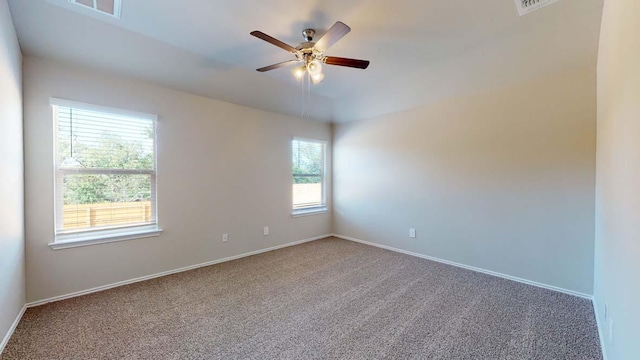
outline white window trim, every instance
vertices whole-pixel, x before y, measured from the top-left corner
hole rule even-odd
[[[328,213],[329,209],[327,203],[327,153],[328,141],[326,140],[298,137],[292,137],[289,145],[290,155],[289,163],[291,167],[293,157],[293,153],[291,151],[291,142],[295,140],[318,143],[323,145],[323,164],[322,187],[322,201],[323,205],[297,209],[293,209],[293,201],[291,201],[292,211],[291,216],[295,218]],[[291,180],[291,188],[293,188],[294,182],[292,173]]]
[[[157,137],[154,141],[154,170],[86,169],[67,169],[60,167],[57,161],[57,149],[54,147],[54,183],[55,197],[61,196],[60,191],[56,186],[57,177],[70,173],[92,173],[146,174],[150,174],[152,189],[151,194],[154,205],[152,211],[157,223],[151,224],[135,225],[102,229],[89,229],[77,231],[54,233],[54,242],[47,244],[54,250],[64,249],[137,239],[160,236],[163,231],[158,225],[157,194]],[[157,124],[158,115],[132,111],[51,97],[49,105],[99,112],[150,120]],[[58,219],[58,210],[54,209],[55,224],[56,228],[60,227],[62,219]],[[54,125],[54,146],[57,146],[57,126]]]
[[[91,7],[77,2],[77,0],[69,0],[69,2],[75,5],[79,5],[79,8],[73,8],[76,10],[89,13],[93,15],[96,13],[106,16],[112,17],[120,20],[121,16],[122,0],[114,0],[114,13],[112,14],[98,9],[97,7],[96,0],[93,0],[93,6]]]
[[[54,250],[58,250],[79,247],[108,243],[144,238],[161,236],[163,230],[154,225],[136,226],[125,228],[88,231],[83,232],[62,234],[56,236],[54,242],[47,244]]]
[[[50,105],[55,106],[59,106],[73,108],[90,111],[101,112],[124,116],[135,117],[143,119],[158,121],[158,116],[154,114],[125,110],[123,109],[110,107],[97,105],[75,101],[56,98],[51,97],[50,100]]]
[[[302,217],[314,215],[324,214],[328,213],[328,209],[325,205],[320,207],[298,209],[297,209],[292,212],[291,216],[295,218],[298,217]]]

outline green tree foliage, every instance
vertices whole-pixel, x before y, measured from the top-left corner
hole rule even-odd
[[[103,130],[100,135],[89,140],[79,141],[62,136],[58,143],[58,155],[60,163],[67,167],[89,169],[117,169],[140,170],[153,170],[154,166],[153,148],[149,146],[149,141],[142,142],[137,139],[132,140],[115,131]],[[109,202],[124,202],[149,199],[151,188],[151,174],[80,174],[66,173],[64,177],[64,204],[87,204]],[[146,129],[146,138],[153,139],[155,135],[153,125]]]
[[[294,184],[311,183],[321,183],[322,179],[324,163],[323,152],[324,145],[319,143],[302,141],[303,140],[294,140],[292,143],[292,165]]]

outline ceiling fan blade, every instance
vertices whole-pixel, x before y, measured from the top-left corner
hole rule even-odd
[[[338,21],[315,43],[315,48],[321,52],[324,52],[339,40],[351,31],[351,28],[342,22]]]
[[[298,50],[291,46],[266,34],[260,31],[254,31],[250,33],[250,34],[256,37],[272,44],[292,53],[296,53]]]
[[[329,65],[333,65],[349,67],[362,69],[366,69],[369,65],[370,61],[365,60],[351,59],[347,58],[335,57],[327,56],[329,57],[325,57],[324,62]]]
[[[288,61],[287,61],[275,64],[257,69],[257,71],[262,72],[264,72],[276,69],[290,65],[298,62],[298,60],[290,60]]]

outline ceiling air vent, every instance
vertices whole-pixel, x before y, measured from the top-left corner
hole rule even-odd
[[[520,16],[524,15],[539,9],[546,6],[551,5],[559,0],[515,0]]]
[[[122,0],[69,0],[69,2],[79,5],[87,9],[93,10],[101,14],[106,15],[112,16],[119,19],[121,10],[121,4]]]

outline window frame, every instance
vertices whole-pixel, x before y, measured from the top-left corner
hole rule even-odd
[[[328,213],[329,209],[327,202],[327,153],[328,141],[326,140],[301,137],[292,137],[289,143],[290,158],[289,159],[289,165],[291,173],[291,191],[292,196],[290,204],[291,204],[291,217],[298,217],[321,214]],[[315,143],[322,145],[322,159],[321,192],[322,190],[321,199],[322,203],[318,206],[310,206],[308,207],[295,209],[293,201],[293,187],[295,183],[292,165],[293,165],[293,151],[292,146],[294,141],[299,141]]]
[[[157,207],[157,175],[158,169],[157,162],[157,129],[158,115],[144,113],[62,99],[52,97],[49,102],[51,107],[53,120],[53,133],[54,211],[54,241],[48,245],[54,250],[105,243],[158,236],[164,231],[159,226],[159,219]],[[58,128],[57,107],[66,107],[80,110],[98,112],[112,115],[133,117],[152,121],[154,125],[154,148],[153,152],[154,160],[153,170],[117,169],[75,169],[63,168],[58,158]],[[64,201],[57,201],[64,196],[64,187],[59,185],[66,174],[89,174],[150,175],[150,185],[151,217],[154,221],[152,223],[109,226],[63,231],[63,213]]]

